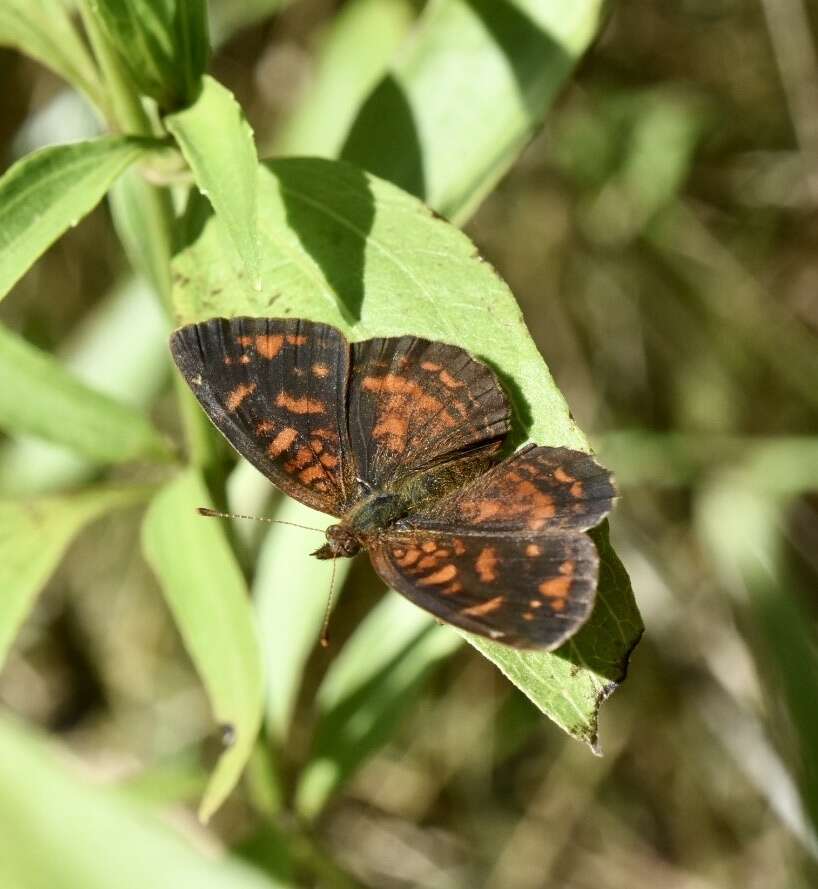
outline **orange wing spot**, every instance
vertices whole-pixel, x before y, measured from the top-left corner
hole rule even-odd
[[[450,551],[446,549],[439,549],[433,554],[438,558],[448,558],[450,554]]]
[[[320,413],[324,412],[324,403],[304,396],[296,398],[282,391],[277,395],[275,403],[277,407],[282,407],[295,414]]]
[[[501,511],[501,505],[497,501],[491,500],[485,500],[477,502],[477,513],[474,520],[477,522],[485,521],[493,517]]]
[[[418,563],[418,569],[423,570],[435,567],[439,560],[436,555],[427,555],[421,559]]]
[[[461,381],[458,380],[453,377],[444,369],[439,373],[439,378],[447,388],[454,389],[463,387],[465,384]]]
[[[452,406],[463,419],[467,419],[468,415],[468,411],[463,403],[459,401],[453,401]]]
[[[402,558],[397,563],[403,567],[408,567],[417,562],[421,555],[421,551],[416,548],[410,548],[406,553],[406,555]]]
[[[584,496],[584,487],[582,483],[578,481],[571,484],[570,492],[571,496],[576,498],[580,498]]]
[[[561,483],[566,484],[570,483],[575,481],[575,478],[563,470],[562,467],[558,467],[553,473],[554,478]]]
[[[407,421],[403,418],[394,414],[388,414],[382,418],[374,428],[372,433],[375,438],[381,438],[386,437],[386,444],[389,449],[398,453],[402,453],[405,447],[408,426]]]
[[[275,425],[272,421],[268,420],[263,420],[256,425],[256,435],[265,435],[273,431]]]
[[[405,554],[405,550],[401,548],[394,548],[392,551],[392,556],[397,559],[402,558]]]
[[[315,453],[320,454],[323,452],[324,447],[322,442],[319,439],[315,438],[310,440],[310,445]]]
[[[229,366],[233,364],[233,358],[229,356],[226,356],[223,360],[223,364],[227,366]]]
[[[303,483],[307,484],[323,476],[323,471],[319,465],[312,465],[304,469],[299,473],[298,477]]]
[[[444,595],[452,595],[463,591],[462,585],[459,581],[455,581],[455,582],[444,588],[440,592]]]
[[[454,579],[457,574],[457,570],[454,565],[448,564],[433,574],[419,580],[416,582],[420,586],[436,585],[446,583]]]
[[[420,365],[422,369],[428,371],[432,372],[436,372],[441,370],[441,366],[435,363],[427,361],[423,361]]]
[[[247,347],[252,345],[254,341],[253,337],[249,336],[240,336],[235,339],[237,344],[243,347]]]
[[[465,547],[461,539],[453,539],[452,544],[454,551],[457,556],[463,555],[465,551]]]
[[[551,600],[552,607],[558,607],[556,603],[563,603],[568,595],[571,585],[571,578],[566,576],[556,578],[552,578],[542,582],[539,586],[539,592]]]
[[[307,335],[294,335],[290,334],[286,336],[286,342],[291,345],[303,345],[307,343],[308,339]]]
[[[269,360],[274,359],[280,352],[284,344],[284,338],[282,334],[276,335],[258,335],[255,339],[255,346],[258,353],[263,357]]]
[[[439,400],[427,394],[423,388],[415,381],[396,374],[387,373],[383,376],[365,376],[361,383],[363,390],[397,396],[412,396],[411,412],[434,416],[435,425],[454,426],[456,422]],[[399,399],[393,403],[396,408],[402,406],[403,399]]]
[[[325,453],[320,456],[320,463],[324,466],[331,469],[335,468],[338,465],[339,461],[338,457],[328,453]]]
[[[481,551],[475,562],[475,567],[478,573],[480,580],[486,583],[492,583],[496,578],[496,574],[495,569],[498,563],[496,552],[493,547],[485,547]]]
[[[527,556],[532,557],[536,557],[542,554],[542,549],[539,545],[535,544],[528,544],[525,551]]]
[[[311,368],[313,375],[319,378],[324,378],[328,376],[329,372],[329,368],[325,364],[319,363],[314,363]]]
[[[270,457],[275,458],[279,456],[290,447],[298,436],[297,432],[294,428],[288,427],[279,432],[269,445],[267,451]]]
[[[529,605],[531,608],[536,609],[542,607],[542,602],[543,601],[534,599],[535,600],[530,600]]]
[[[310,434],[322,439],[332,441],[338,441],[339,435],[333,430],[322,428],[312,430]]]
[[[325,480],[319,480],[313,485],[314,489],[320,492],[326,492],[328,488]]]
[[[574,561],[570,560],[565,560],[560,566],[558,570],[560,574],[565,575],[573,575],[575,567]]]
[[[294,458],[290,461],[292,464],[294,469],[302,469],[314,462],[314,454],[308,446],[302,445],[298,450]]]
[[[501,607],[505,600],[505,596],[501,595],[479,604],[463,610],[462,614],[473,616],[483,616],[494,612]]]
[[[437,548],[437,544],[432,541],[426,541],[421,544],[421,548],[423,552],[428,553],[434,552]]]
[[[534,620],[535,616],[533,612],[529,611],[528,611],[522,614],[523,619],[527,621],[531,621]]]
[[[251,358],[248,354],[244,354],[240,356],[239,361],[242,365],[246,365],[250,363],[251,363]]]
[[[235,411],[241,404],[244,400],[255,392],[257,387],[256,383],[240,383],[235,389],[231,391],[226,400],[226,406],[229,411]]]

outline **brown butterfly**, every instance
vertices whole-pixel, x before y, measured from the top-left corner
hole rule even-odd
[[[587,454],[564,448],[528,446],[499,463],[498,453],[510,428],[510,409],[504,393],[493,371],[460,347],[415,337],[375,338],[350,344],[336,328],[300,319],[239,317],[212,319],[175,330],[169,343],[175,362],[213,423],[239,452],[278,487],[302,503],[341,519],[326,530],[326,543],[313,554],[323,560],[368,551],[375,570],[392,587],[442,621],[514,647],[550,650],[560,645],[585,622],[594,604],[599,557],[586,531],[599,523],[611,509],[615,491],[611,475]]]

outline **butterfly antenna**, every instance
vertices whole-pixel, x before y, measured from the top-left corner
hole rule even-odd
[[[237,519],[245,519],[274,524],[282,524],[317,532],[324,533],[322,530],[292,522],[257,516],[222,512],[212,509],[204,507],[198,507],[197,510],[200,515],[211,517]]]
[[[320,643],[321,647],[325,648],[329,647],[329,638],[328,629],[333,598],[336,569],[336,564],[337,558],[332,558],[332,569],[330,590],[325,609],[320,639]]]

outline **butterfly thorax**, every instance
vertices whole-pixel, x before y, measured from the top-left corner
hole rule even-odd
[[[312,554],[317,558],[324,559],[353,556],[391,525],[407,513],[406,500],[397,493],[372,492],[356,504],[342,519],[340,523],[331,526],[326,530],[327,543]]]

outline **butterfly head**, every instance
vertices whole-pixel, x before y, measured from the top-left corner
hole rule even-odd
[[[328,526],[326,533],[327,541],[321,548],[312,553],[316,558],[325,560],[341,557],[351,557],[357,554],[362,548],[358,538],[353,531],[341,524]]]

